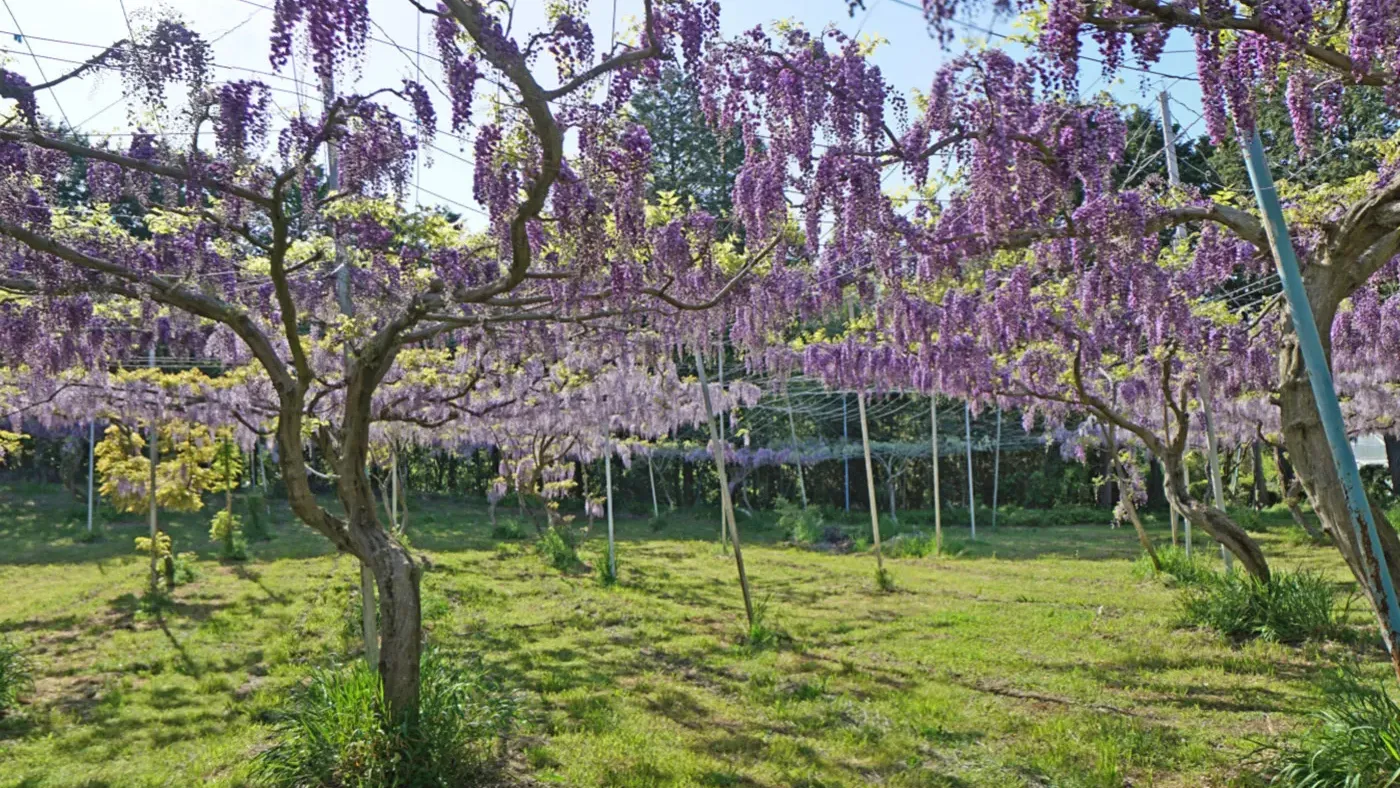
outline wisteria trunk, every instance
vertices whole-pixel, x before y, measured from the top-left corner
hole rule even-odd
[[[1266,559],[1256,541],[1227,515],[1219,510],[1192,499],[1187,490],[1179,458],[1167,457],[1163,459],[1167,480],[1165,491],[1170,503],[1194,526],[1206,532],[1239,559],[1244,569],[1253,577],[1266,584],[1270,579],[1270,570]]]
[[[1333,462],[1330,446],[1325,435],[1318,409],[1295,339],[1289,335],[1280,353],[1281,381],[1279,401],[1284,438],[1294,469],[1326,533],[1341,553],[1377,616],[1383,636],[1389,641],[1385,600],[1375,592],[1376,567],[1389,573],[1393,583],[1400,587],[1400,539],[1382,511],[1371,504],[1384,555],[1375,560],[1367,544],[1358,542],[1340,477]],[[1395,653],[1394,643],[1386,643],[1391,650],[1397,676],[1400,677],[1400,654]],[[1318,320],[1323,337],[1328,337],[1331,313],[1327,321]]]

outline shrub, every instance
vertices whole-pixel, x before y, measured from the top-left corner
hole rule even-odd
[[[1212,628],[1233,639],[1240,640],[1257,638],[1268,641],[1294,644],[1309,640],[1326,640],[1341,633],[1341,625],[1334,608],[1334,591],[1331,583],[1315,572],[1274,572],[1269,583],[1262,583],[1243,573],[1216,575],[1210,579],[1188,589],[1182,600],[1182,615],[1187,624]]]
[[[822,541],[825,529],[824,518],[819,510],[811,507],[804,507],[785,499],[779,499],[775,507],[778,514],[778,525],[781,530],[788,534],[793,542],[801,544],[810,544]]]
[[[275,718],[275,743],[254,760],[254,774],[263,784],[275,786],[456,786],[493,783],[500,742],[512,730],[517,712],[517,699],[494,683],[479,663],[459,660],[430,649],[422,657],[419,723],[412,727],[388,722],[378,678],[361,660],[347,666],[315,671]]]
[[[1214,563],[1209,555],[1198,551],[1188,557],[1184,549],[1174,546],[1165,546],[1157,549],[1157,556],[1162,566],[1161,575],[1169,578],[1177,584],[1185,586],[1196,586],[1213,580],[1217,574],[1213,567]],[[1133,574],[1141,580],[1158,575],[1149,558],[1144,554],[1138,558],[1133,567]]]
[[[20,697],[32,691],[33,687],[33,666],[28,657],[20,646],[6,638],[0,638],[0,718],[4,717],[8,712],[17,707]]]
[[[536,549],[539,554],[547,559],[554,568],[565,572],[574,570],[580,563],[573,533],[565,525],[548,528],[536,543]]]
[[[243,534],[241,518],[225,508],[215,513],[211,523],[210,538],[221,545],[221,557],[226,560],[243,561],[249,559],[248,544]]]
[[[525,538],[525,533],[519,522],[513,519],[499,521],[493,528],[491,534],[493,538],[500,540],[519,540]]]
[[[244,506],[246,517],[243,527],[244,538],[250,542],[269,541],[272,536],[267,497],[261,492],[250,492],[244,496]]]
[[[1325,695],[1325,706],[1314,714],[1316,724],[1295,743],[1262,748],[1270,754],[1268,766],[1272,784],[1292,788],[1322,788],[1326,786],[1391,786],[1400,783],[1400,707],[1382,687],[1368,685],[1351,673],[1343,672]]]
[[[877,587],[880,591],[888,593],[893,592],[896,588],[893,576],[887,569],[881,567],[877,569],[875,576]]]
[[[919,558],[937,554],[937,546],[935,536],[921,531],[915,531],[910,533],[900,534],[885,542],[882,546],[882,550],[887,557],[898,558]]]
[[[648,529],[654,533],[659,532],[665,528],[667,521],[664,517],[657,516],[648,519]]]

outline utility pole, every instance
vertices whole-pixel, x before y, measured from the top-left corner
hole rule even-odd
[[[1248,144],[1245,157],[1247,168],[1288,304],[1290,315],[1324,430],[1343,489],[1358,550],[1364,554],[1369,546],[1370,555],[1360,562],[1372,575],[1372,596],[1385,605],[1384,618],[1388,631],[1387,646],[1393,648],[1400,636],[1400,608],[1371,507],[1364,490],[1353,450],[1347,435],[1335,388],[1269,167],[1265,158],[1260,137],[1256,130]]]
[[[362,560],[360,564],[360,587],[362,606],[362,628],[366,661],[371,671],[377,671],[379,660],[378,625],[376,610],[376,585],[372,571],[367,563]],[[351,297],[350,262],[343,245],[337,236],[335,240],[336,280],[336,294],[340,312],[347,317],[354,317],[354,305]],[[326,145],[327,155],[327,186],[331,193],[338,191],[340,184],[338,148],[329,138]],[[323,79],[323,104],[328,114],[336,101],[334,77],[329,75]],[[345,371],[348,377],[353,355],[347,338],[344,350]],[[362,468],[354,472],[363,472]]]

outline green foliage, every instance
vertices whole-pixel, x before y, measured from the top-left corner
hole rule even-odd
[[[617,582],[617,576],[614,571],[607,558],[606,550],[600,556],[596,564],[596,573],[600,584],[604,586],[614,586]]]
[[[536,551],[555,568],[562,572],[574,571],[580,563],[577,553],[576,537],[566,525],[559,525],[546,530],[536,543]]]
[[[654,198],[663,193],[672,193],[691,200],[716,217],[730,214],[734,180],[744,157],[744,149],[736,134],[719,138],[705,119],[696,90],[680,70],[672,68],[664,71],[656,87],[641,91],[632,101],[639,122],[647,128],[653,143],[652,174],[649,196]]]
[[[794,502],[780,498],[777,503],[778,525],[783,532],[788,534],[792,541],[799,544],[813,544],[823,540],[825,528],[825,521],[820,510],[812,507],[803,507]]]
[[[176,511],[198,511],[203,505],[202,494],[215,489],[222,489],[223,472],[212,466],[223,444],[207,426],[181,421],[167,421],[160,424],[156,478],[156,501],[159,508]],[[105,436],[94,449],[96,468],[102,480],[99,493],[120,511],[129,513],[145,511],[149,508],[151,467],[145,434],[114,423],[105,430]]]
[[[786,636],[771,620],[770,609],[771,595],[754,604],[753,616],[744,639],[745,646],[751,652],[776,648]]]
[[[221,557],[226,560],[243,561],[249,559],[248,544],[242,530],[242,523],[240,518],[225,509],[220,509],[215,515],[211,523],[210,538],[221,544]]]
[[[499,540],[519,540],[525,538],[525,533],[522,527],[518,521],[513,519],[503,519],[493,526],[491,533],[492,538]]]
[[[348,788],[378,788],[382,786],[457,786],[496,784],[499,744],[515,726],[518,700],[495,683],[479,663],[461,660],[431,649],[423,654],[419,720],[416,725],[389,722],[378,678],[360,660],[349,666],[317,670],[277,715],[275,743],[257,757],[253,772],[262,784],[272,786],[344,786]]]
[[[935,535],[921,531],[914,531],[908,533],[900,534],[886,541],[882,546],[884,556],[894,558],[920,558],[938,554],[938,550]]]
[[[1340,618],[1335,612],[1333,584],[1318,573],[1301,570],[1293,572],[1274,572],[1269,583],[1262,583],[1247,574],[1239,572],[1217,575],[1206,581],[1188,588],[1181,602],[1182,619],[1190,625],[1209,627],[1235,640],[1255,639],[1292,644],[1313,640],[1333,639],[1343,632]]]
[[[879,590],[886,593],[892,592],[896,590],[895,582],[892,574],[885,568],[881,567],[876,570],[875,577],[876,585]]]
[[[1147,579],[1155,576],[1169,579],[1172,583],[1184,586],[1197,586],[1213,581],[1217,576],[1211,556],[1198,551],[1188,557],[1184,549],[1176,546],[1166,546],[1157,548],[1157,555],[1162,567],[1160,576],[1145,553],[1134,562],[1133,575],[1139,579]]]
[[[1400,707],[1382,686],[1369,684],[1352,672],[1341,671],[1326,693],[1323,707],[1314,714],[1314,725],[1295,742],[1266,747],[1271,784],[1288,788],[1361,788],[1365,786],[1392,786],[1400,783]]]
[[[244,509],[246,517],[243,527],[243,536],[250,542],[257,542],[268,541],[272,538],[271,525],[269,521],[267,496],[260,491],[253,491],[244,495]]]
[[[33,691],[33,665],[22,647],[5,637],[0,637],[0,719],[18,706],[20,697]]]
[[[1254,509],[1245,507],[1230,508],[1228,512],[1231,519],[1244,530],[1251,532],[1262,532],[1267,530],[1267,526],[1261,513]]]

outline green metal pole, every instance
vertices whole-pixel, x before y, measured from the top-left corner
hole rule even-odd
[[[1259,136],[1256,131],[1247,146],[1246,164],[1288,303],[1294,328],[1335,466],[1342,484],[1355,537],[1359,545],[1368,543],[1371,551],[1371,569],[1383,593],[1386,606],[1385,617],[1391,636],[1386,645],[1392,645],[1400,635],[1400,608],[1388,569],[1382,563],[1385,558],[1375,520],[1360,477],[1354,453],[1348,439],[1333,381],[1300,272],[1299,266]]]

